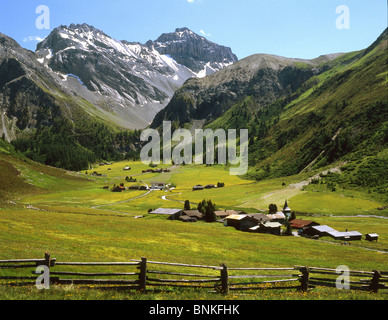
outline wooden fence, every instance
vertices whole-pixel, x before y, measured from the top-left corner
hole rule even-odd
[[[207,289],[208,291],[227,295],[230,291],[259,290],[296,290],[306,292],[318,286],[338,288],[337,282],[340,275],[335,269],[301,266],[297,266],[286,268],[232,268],[224,264],[217,266],[211,266],[149,261],[145,258],[138,260],[131,260],[127,262],[59,262],[48,254],[42,259],[12,260],[0,260],[0,269],[19,269],[18,275],[0,275],[0,280],[13,280],[7,285],[18,286],[27,286],[34,285],[39,275],[36,271],[37,266],[47,266],[50,271],[50,285],[92,285],[98,289],[133,290],[143,292],[165,287],[173,287]],[[349,271],[349,277],[354,278],[364,278],[357,281],[348,281],[349,290],[364,290],[376,293],[383,289],[387,289],[385,284],[388,280],[388,272],[382,271]],[[110,267],[110,271],[82,272],[84,266],[89,269]],[[31,269],[33,276],[20,275],[20,271]],[[111,271],[115,267],[123,267],[125,271],[115,272]],[[72,270],[66,270],[69,266]]]

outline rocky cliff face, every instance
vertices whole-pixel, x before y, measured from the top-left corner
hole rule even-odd
[[[0,33],[0,115],[1,119],[0,126],[0,133],[9,141],[13,140],[19,132],[24,131],[25,132],[37,127],[39,124],[46,125],[53,124],[53,118],[70,113],[52,96],[56,89],[60,90],[57,82],[43,66],[36,60],[36,56],[31,52],[23,49],[12,39]]]
[[[214,43],[207,40],[207,39],[196,34],[187,28],[177,28],[174,33],[167,33],[162,35],[155,41],[146,42],[148,46],[152,46],[161,54],[170,56],[176,61],[192,70],[200,77],[204,77],[222,69],[238,61],[237,55],[233,54],[231,49]]]

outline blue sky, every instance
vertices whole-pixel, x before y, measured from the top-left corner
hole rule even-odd
[[[39,39],[44,39],[56,26],[74,23],[87,23],[96,27],[115,39],[121,40],[136,41],[144,43],[148,40],[155,40],[160,34],[173,31],[178,27],[187,27],[196,33],[205,35],[210,41],[231,47],[233,51],[240,59],[256,53],[265,53],[298,58],[314,58],[326,53],[348,52],[363,49],[372,44],[387,26],[387,0],[381,0],[220,0],[115,0],[109,1],[91,0],[2,0],[0,7],[0,32],[14,38],[20,45],[34,51]],[[38,30],[35,23],[39,15],[35,10],[40,5],[46,5],[50,10],[50,30]],[[336,8],[342,4],[349,8],[350,29],[338,29],[335,22],[342,14],[336,13]]]

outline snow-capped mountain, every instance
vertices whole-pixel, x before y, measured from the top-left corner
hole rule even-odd
[[[237,56],[233,54],[231,49],[214,43],[186,28],[178,28],[172,33],[163,34],[155,41],[146,42],[148,46],[153,46],[159,53],[170,56],[179,63],[186,66],[197,74],[197,77],[202,78],[222,69],[238,61]]]
[[[169,34],[171,39],[180,38],[180,46],[185,47],[183,51],[187,56],[186,60],[176,54],[180,51],[176,47],[176,42],[167,41],[166,35],[161,36],[156,42],[149,41],[145,44],[116,40],[108,36],[104,32],[86,24],[78,25],[73,24],[69,26],[61,26],[55,29],[45,40],[37,45],[37,60],[60,78],[62,85],[98,108],[99,116],[107,119],[124,127],[131,128],[143,128],[149,125],[157,113],[166,106],[176,90],[189,78],[204,76],[212,73],[234,62],[237,58],[227,59],[224,54],[216,51],[225,51],[224,47],[211,43],[187,29],[179,29],[173,34]],[[191,53],[186,49],[193,48]]]

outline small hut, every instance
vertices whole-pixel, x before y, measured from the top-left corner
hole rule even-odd
[[[121,186],[117,186],[113,188],[112,191],[113,192],[123,192],[125,189],[125,187]]]
[[[200,185],[197,185],[193,187],[193,191],[200,191],[204,190],[204,186]]]
[[[371,234],[366,234],[366,240],[369,241],[376,241],[377,243],[379,236],[377,233],[369,233]]]

